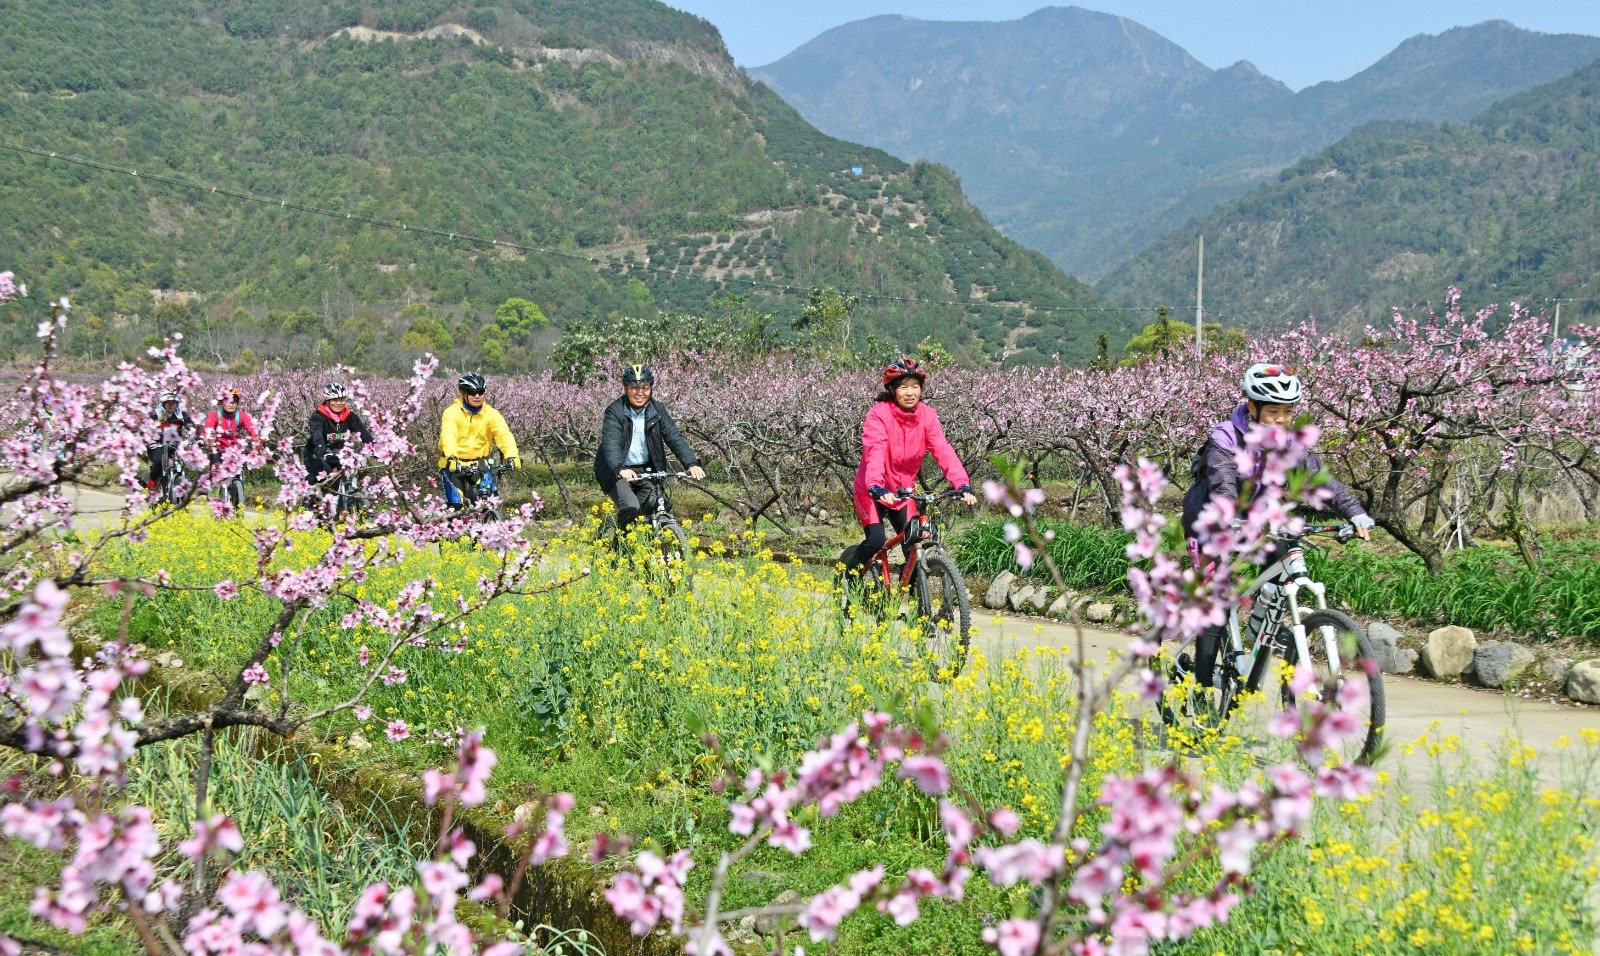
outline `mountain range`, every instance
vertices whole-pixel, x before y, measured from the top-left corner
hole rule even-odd
[[[1114,300],[1135,297],[1192,305],[1196,239],[1203,234],[1206,244],[1205,301],[1232,325],[1282,325],[1310,317],[1348,335],[1400,308],[1411,317],[1442,306],[1447,287],[1458,287],[1471,307],[1515,303],[1553,313],[1553,299],[1568,299],[1565,321],[1592,324],[1600,306],[1600,60],[1562,78],[1506,98],[1465,124],[1370,123],[1286,170],[1274,180],[1174,230],[1102,280],[1099,289]]]
[[[1098,280],[1164,233],[1254,188],[1365,123],[1380,121],[1464,122],[1504,97],[1570,73],[1600,56],[1600,37],[1535,34],[1500,20],[1414,37],[1356,76],[1294,92],[1245,61],[1212,70],[1162,36],[1128,19],[1075,7],[1048,7],[1018,20],[1001,22],[927,22],[903,16],[878,16],[830,29],[776,62],[750,71],[823,131],[907,157],[927,157],[952,167],[975,202],[1008,236],[1043,252],[1072,274]]]
[[[735,66],[712,25],[653,0],[105,0],[91,4],[0,0],[0,140],[125,171],[0,150],[0,265],[51,296],[70,295],[87,316],[71,347],[101,359],[138,356],[154,338],[180,330],[213,363],[264,350],[290,359],[404,368],[426,346],[455,366],[522,368],[540,365],[551,341],[543,320],[567,327],[670,310],[704,312],[726,303],[777,315],[780,336],[803,314],[809,289],[833,286],[862,295],[854,327],[901,348],[933,336],[958,356],[1087,359],[1102,328],[1120,338],[1133,323],[1082,283],[990,227],[947,168],[825,136]],[[30,321],[7,321],[0,329],[5,358],[33,347]],[[502,325],[490,318],[512,296],[539,306]],[[287,204],[242,202],[208,190],[211,184]],[[175,187],[156,178],[180,179],[204,188]],[[439,230],[431,236],[382,221]],[[463,243],[464,234],[503,243]]]

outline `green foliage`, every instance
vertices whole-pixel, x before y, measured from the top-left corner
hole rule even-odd
[[[1482,545],[1449,554],[1441,573],[1427,574],[1420,559],[1412,555],[1381,555],[1367,548],[1346,548],[1336,558],[1319,551],[1307,552],[1313,575],[1328,585],[1329,593],[1362,613],[1397,614],[1424,624],[1454,624],[1481,630],[1535,636],[1570,636],[1600,642],[1600,541],[1552,542],[1547,539],[1540,542],[1545,559],[1539,572],[1529,570],[1514,549]]]
[[[1485,631],[1544,637],[1565,636],[1600,641],[1600,541],[1555,542],[1541,539],[1545,562],[1538,572],[1530,571],[1514,549],[1494,546],[1471,547],[1448,555],[1442,573],[1427,574],[1420,559],[1410,554],[1382,554],[1368,547],[1344,547],[1336,554],[1317,548],[1306,549],[1312,577],[1326,584],[1331,601],[1365,614],[1398,616],[1427,625],[1455,624]],[[1132,537],[1121,531],[1046,519],[1040,525],[1055,535],[1048,547],[1069,586],[1097,590],[1125,591],[1129,564],[1123,550]],[[953,538],[950,549],[962,570],[992,577],[1002,571],[1024,574],[1016,562],[1013,546],[1004,539],[1003,519],[979,522]],[[1043,581],[1046,575],[1040,562],[1027,575]]]
[[[1133,537],[1125,532],[1051,519],[1043,519],[1038,522],[1040,528],[1055,535],[1046,546],[1068,586],[1099,590],[1126,591],[1126,576],[1129,564],[1124,550]],[[962,570],[992,577],[1004,571],[1045,580],[1049,575],[1041,560],[1025,573],[1016,562],[1014,545],[1005,540],[1003,519],[995,518],[979,522],[961,532],[951,541],[950,550]]]
[[[378,797],[357,812],[345,808],[318,788],[311,768],[298,758],[279,763],[253,758],[237,731],[218,736],[208,794],[211,813],[224,813],[249,835],[243,852],[232,863],[239,870],[263,869],[286,894],[286,900],[326,927],[347,924],[357,894],[369,884],[385,879],[395,886],[412,880],[417,864],[430,858],[431,845],[425,819],[410,817],[403,801],[390,802]],[[131,767],[128,798],[156,809],[156,828],[166,840],[184,839],[193,833],[195,810],[194,770],[199,760],[199,738],[192,737],[142,749]]]
[[[850,342],[852,331],[852,317],[862,300],[859,296],[843,294],[833,286],[810,292],[795,328],[824,352],[841,361],[846,361],[851,357]]]
[[[160,331],[149,289],[204,292],[189,309],[219,314],[316,311],[336,333],[301,322],[285,337],[281,317],[252,331],[236,322],[210,343],[219,354],[250,347],[265,359],[306,362],[318,349],[391,372],[408,368],[406,304],[498,303],[522,297],[564,328],[592,316],[700,313],[730,293],[750,294],[753,309],[776,315],[780,334],[801,315],[806,287],[874,290],[854,318],[903,350],[928,335],[966,359],[998,353],[1026,306],[1098,306],[1093,292],[995,232],[965,199],[950,171],[825,137],[763,87],[743,84],[710,24],[649,0],[523,0],[467,9],[435,0],[380,5],[269,0],[215,6],[187,0],[59,5],[29,0],[9,8],[0,52],[0,115],[18,139],[103,162],[327,207],[332,219],[50,161],[12,156],[0,163],[0,243],[19,278],[114,321],[106,339],[80,344],[107,358],[137,358],[147,336]],[[443,38],[362,43],[336,32],[354,24],[409,33],[446,23],[488,28],[492,38],[537,37],[541,43],[603,49],[622,62],[551,63],[541,71],[513,68],[502,50]],[[552,249],[583,249],[603,265],[533,252],[512,256],[343,219],[344,214],[369,216]],[[1037,314],[1028,322],[1033,346],[1074,358],[1092,337],[1091,313]],[[698,52],[703,72],[637,58],[638,41]],[[542,360],[524,336],[507,329],[521,358],[492,343],[493,360],[509,367]],[[870,204],[894,203],[897,215],[863,216],[838,204],[845,194]],[[10,349],[34,347],[26,322],[0,328]],[[662,252],[631,263],[611,250],[619,243],[652,245]],[[461,362],[478,360],[471,337],[452,331]]]
[[[294,311],[284,318],[279,329],[280,334],[285,337],[307,335],[316,336],[326,332],[325,322],[322,316],[308,308],[301,308]]]
[[[401,340],[402,347],[410,351],[421,352],[431,352],[437,355],[445,355],[455,350],[455,340],[437,316],[425,305],[413,305],[402,311],[402,317],[411,316],[412,320]]]
[[[774,326],[775,315],[751,309],[746,296],[729,296],[717,303],[717,310],[704,316],[669,312],[642,318],[616,316],[591,324],[575,324],[566,328],[549,361],[558,379],[578,383],[586,381],[604,361],[617,363],[656,362],[675,352],[693,351],[714,353],[748,359],[768,355],[778,347]]]
[[[1125,351],[1129,356],[1128,365],[1154,358],[1165,358],[1177,352],[1193,353],[1193,325],[1172,319],[1164,307],[1158,310],[1159,317],[1157,321],[1146,326],[1126,344]],[[1237,350],[1247,343],[1247,334],[1241,329],[1226,329],[1218,323],[1202,323],[1202,343],[1205,353],[1212,354]],[[1109,355],[1102,355],[1097,360],[1109,363]]]
[[[1283,325],[1312,315],[1351,334],[1385,319],[1396,306],[1410,316],[1440,307],[1439,290],[1457,285],[1467,301],[1544,305],[1551,298],[1577,299],[1564,305],[1563,323],[1592,324],[1600,301],[1600,272],[1596,271],[1592,226],[1600,217],[1600,117],[1592,107],[1600,93],[1600,61],[1562,79],[1506,99],[1466,125],[1370,124],[1288,168],[1278,178],[1166,235],[1097,285],[1107,297],[1182,302],[1192,297],[1195,236],[1205,235],[1208,251],[1206,301],[1225,303],[1247,325]]]
[[[512,297],[507,299],[495,310],[494,317],[495,326],[513,340],[524,340],[533,333],[549,326],[549,320],[535,303],[520,297]]]

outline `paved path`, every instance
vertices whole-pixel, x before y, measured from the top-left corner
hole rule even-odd
[[[1386,734],[1391,744],[1400,745],[1418,739],[1436,722],[1440,733],[1453,733],[1474,748],[1499,742],[1507,732],[1543,754],[1563,734],[1576,741],[1581,728],[1600,729],[1600,709],[1525,700],[1500,693],[1387,674],[1384,679],[1387,708]],[[974,608],[974,623],[980,628],[974,644],[990,659],[1024,646],[1075,648],[1080,628],[1073,625],[1001,614],[997,624],[995,612]],[[1082,627],[1088,657],[1092,660],[1126,648],[1132,638],[1124,633]],[[1426,772],[1428,760],[1421,752],[1406,760],[1395,751],[1386,759],[1389,765],[1403,759],[1409,772]]]

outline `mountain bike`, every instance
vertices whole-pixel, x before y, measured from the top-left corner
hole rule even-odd
[[[962,494],[954,489],[923,495],[909,489],[894,493],[900,498],[918,503],[920,514],[908,518],[904,528],[886,542],[861,570],[859,583],[847,580],[841,590],[842,609],[849,615],[855,604],[899,614],[897,595],[907,593],[913,602],[909,610],[914,631],[921,639],[920,656],[931,657],[935,680],[952,681],[964,667],[971,636],[971,602],[964,578],[945,549],[939,505]],[[910,541],[910,549],[897,577],[891,570],[890,552]]]
[[[179,455],[181,442],[157,442],[148,446],[149,451],[160,449],[162,453],[162,473],[157,482],[158,502],[174,507],[181,507],[186,503],[188,485],[185,467]]]
[[[242,507],[244,498],[242,476],[236,475],[221,483],[213,484],[210,490],[210,496],[225,500],[236,509]]]
[[[486,501],[500,494],[499,478],[514,467],[492,456],[488,458],[461,460],[454,473],[455,482],[462,498],[463,509],[475,512],[482,520],[497,521],[502,519],[502,510]]]
[[[235,475],[221,483],[216,483],[216,472],[217,466],[220,462],[220,448],[213,444],[208,444],[208,449],[213,457],[211,477],[212,485],[209,493],[212,497],[225,499],[235,510],[243,507],[244,495],[242,473]]]
[[[360,476],[364,470],[349,466],[342,466],[332,477],[328,488],[335,497],[334,516],[336,520],[349,513],[360,513],[371,503],[370,497],[363,491],[360,481]]]
[[[1166,675],[1169,687],[1160,704],[1161,717],[1168,726],[1199,732],[1200,737],[1221,727],[1235,713],[1245,695],[1262,691],[1274,657],[1282,657],[1287,669],[1279,682],[1279,706],[1287,710],[1299,705],[1288,685],[1288,675],[1303,660],[1315,669],[1318,695],[1325,686],[1339,687],[1353,680],[1367,684],[1368,704],[1354,713],[1362,732],[1342,745],[1337,755],[1344,762],[1369,762],[1377,749],[1385,720],[1385,701],[1381,669],[1367,635],[1349,615],[1327,608],[1324,584],[1311,579],[1305,559],[1306,538],[1326,535],[1344,543],[1355,536],[1355,528],[1346,524],[1306,526],[1300,536],[1272,535],[1279,556],[1240,596],[1242,605],[1253,600],[1253,607],[1242,629],[1237,606],[1230,610],[1212,688],[1199,687],[1193,676],[1193,663],[1187,653],[1168,663]],[[1300,603],[1309,594],[1313,607]]]
[[[641,503],[648,503],[653,500],[654,506],[648,513],[652,540],[660,542],[661,556],[669,561],[687,561],[692,554],[687,535],[672,510],[671,498],[667,490],[667,480],[672,479],[686,480],[691,477],[685,472],[663,472],[640,471],[637,475],[637,481],[630,484],[645,486],[646,491],[640,497]],[[647,516],[641,512],[641,519]]]

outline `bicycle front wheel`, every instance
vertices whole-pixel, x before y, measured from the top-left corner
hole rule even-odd
[[[947,683],[957,677],[964,666],[970,640],[971,614],[970,597],[962,575],[948,556],[941,553],[927,553],[915,564],[913,585],[917,606],[918,623],[925,641],[925,653],[932,658],[934,680]]]
[[[690,558],[691,552],[687,534],[674,518],[660,521],[656,528],[657,537],[662,556],[670,561],[684,562]]]
[[[1329,750],[1339,763],[1370,763],[1377,752],[1386,716],[1386,704],[1381,670],[1369,639],[1355,620],[1338,610],[1317,610],[1301,619],[1306,631],[1306,639],[1317,684],[1309,693],[1354,717],[1356,731]],[[1284,708],[1296,707],[1299,703],[1285,684],[1280,691]],[[1291,644],[1283,657],[1290,669],[1298,664],[1298,650]],[[1329,648],[1335,649],[1339,664],[1336,674],[1330,665]],[[1334,699],[1327,701],[1325,688],[1333,688]]]

